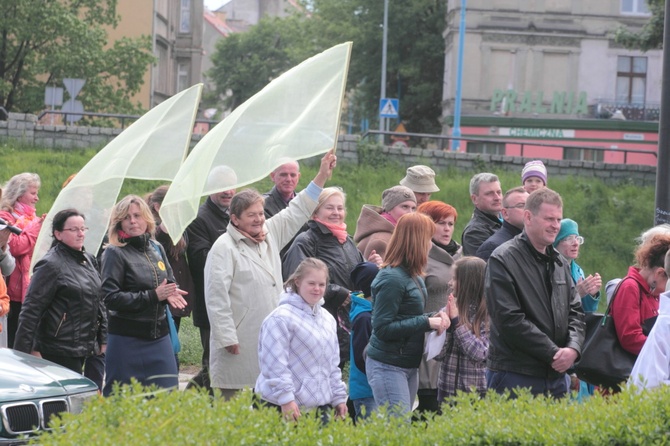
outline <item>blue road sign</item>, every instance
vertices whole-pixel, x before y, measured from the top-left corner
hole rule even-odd
[[[381,118],[398,118],[399,116],[398,109],[399,111],[399,99],[384,98],[380,100],[380,105],[379,109]]]

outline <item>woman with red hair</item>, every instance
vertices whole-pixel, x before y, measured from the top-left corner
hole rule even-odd
[[[456,242],[452,238],[458,214],[454,207],[443,202],[434,200],[423,203],[418,207],[417,212],[422,213],[430,217],[435,224],[435,231],[433,235],[426,268],[425,280],[427,291],[427,296],[425,308],[425,312],[436,312],[446,307],[449,295],[452,291],[449,286],[452,275],[452,269],[454,264],[463,254],[461,245]],[[419,404],[417,410],[421,412],[430,411],[435,412],[439,410],[438,397],[438,380],[440,365],[435,359],[427,361],[423,358],[419,370],[419,388],[418,392]]]

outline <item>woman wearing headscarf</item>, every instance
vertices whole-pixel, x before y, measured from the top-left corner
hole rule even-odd
[[[103,353],[106,346],[106,316],[100,300],[101,282],[95,257],[84,250],[84,240],[87,229],[84,216],[74,209],[65,209],[55,214],[52,224],[52,235],[54,239],[51,248],[35,266],[34,271],[19,318],[14,349],[36,355],[82,374],[85,358],[94,354],[99,344]]]

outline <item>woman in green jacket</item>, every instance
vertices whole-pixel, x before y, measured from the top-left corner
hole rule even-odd
[[[366,371],[375,401],[380,406],[387,405],[393,415],[403,416],[411,411],[418,388],[418,368],[422,358],[425,332],[436,329],[440,334],[447,328],[448,316],[442,312],[424,315],[424,307],[427,294],[422,274],[427,262],[432,237],[435,231],[435,226],[432,220],[424,214],[412,213],[401,217],[389,242],[382,268],[372,285],[373,302],[372,323],[372,333],[367,351]]]

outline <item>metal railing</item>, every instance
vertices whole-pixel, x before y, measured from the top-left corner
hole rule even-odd
[[[125,129],[127,121],[134,121],[140,118],[142,115],[115,114],[111,113],[83,112],[68,112],[60,110],[48,110],[41,112],[38,116],[38,121],[42,119],[44,116],[51,115],[56,115],[63,116],[63,120],[67,121],[68,116],[82,116],[95,118],[116,119],[120,122],[121,129]],[[206,124],[208,132],[214,126],[220,122],[206,119],[196,119],[194,124]]]
[[[120,123],[122,129],[126,128],[126,121],[130,120],[134,121],[140,118],[140,115],[117,114],[111,113],[83,112],[71,112],[59,110],[47,110],[42,112],[38,116],[38,121],[42,119],[44,116],[51,115],[56,115],[63,116],[63,120],[67,122],[69,116],[76,116],[111,119],[117,119]]]
[[[367,130],[361,137],[360,142],[372,135],[395,136],[405,138],[435,139],[439,141],[438,147],[441,151],[445,149],[444,141],[458,140],[468,142],[483,142],[501,144],[505,145],[512,144],[520,146],[520,156],[524,158],[524,150],[526,146],[559,148],[562,149],[561,158],[564,159],[565,149],[568,148],[592,150],[602,152],[624,153],[624,159],[623,164],[627,163],[628,153],[637,154],[652,155],[657,159],[657,152],[626,148],[610,148],[580,144],[560,144],[537,142],[533,142],[517,140],[465,137],[456,138],[448,135],[441,135],[417,133],[405,133],[375,130]]]

